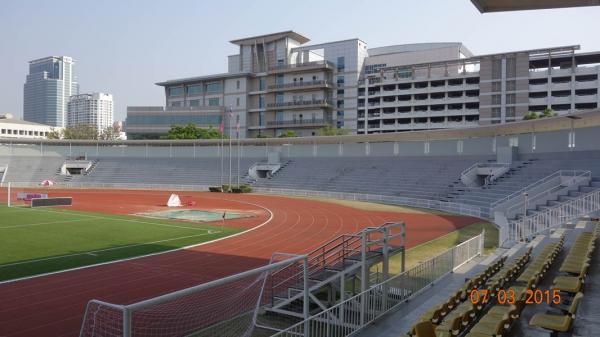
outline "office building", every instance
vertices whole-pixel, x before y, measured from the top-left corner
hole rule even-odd
[[[26,78],[26,82],[24,85],[24,101],[23,114],[24,120],[37,123],[60,127],[64,127],[67,123],[67,118],[68,104],[70,96],[79,94],[79,88],[74,71],[74,62],[72,58],[67,56],[53,56],[35,60],[29,62],[29,73]]]
[[[237,54],[228,56],[228,73],[171,80],[156,83],[164,88],[167,108],[185,111],[206,109],[222,111],[226,133],[233,135],[239,124],[241,137],[276,137],[290,129],[300,136],[314,136],[325,126],[344,128],[351,134],[365,134],[448,128],[460,128],[485,124],[506,123],[522,119],[528,112],[552,109],[559,114],[596,108],[598,104],[600,52],[578,53],[579,45],[481,55],[476,55],[460,42],[424,43],[369,48],[360,38],[310,45],[306,37],[290,31],[229,41],[239,48]],[[225,111],[232,111],[232,117]]]
[[[95,126],[99,132],[113,125],[114,119],[114,112],[113,97],[111,94],[101,93],[92,93],[90,94],[83,94],[71,96],[68,106],[68,126],[82,124],[86,124]]]

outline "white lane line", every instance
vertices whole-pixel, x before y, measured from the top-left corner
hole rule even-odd
[[[31,279],[38,278],[63,273],[96,267],[116,263],[135,260],[147,257],[154,256],[197,247],[239,236],[258,229],[266,225],[271,222],[274,216],[272,211],[265,207],[254,203],[231,199],[224,198],[220,199],[208,197],[208,199],[226,200],[254,206],[262,209],[269,213],[269,218],[261,224],[241,232],[228,236],[200,243],[165,251],[121,259],[115,260],[89,265],[51,272],[4,281],[0,281],[0,285]]]
[[[189,238],[220,233],[220,231],[210,231],[210,230],[206,233],[186,236],[167,239],[160,240],[138,244],[134,244],[117,247],[95,250],[65,255],[43,258],[35,259],[31,260],[0,265],[0,269],[11,266],[21,265],[43,261],[55,260],[77,256],[86,255],[97,256],[98,253],[123,249],[166,242]]]
[[[85,220],[83,219],[74,219],[72,220],[66,220],[54,221],[44,222],[25,224],[13,225],[0,227],[0,229],[8,229],[25,227],[36,226],[52,224],[59,224],[64,223],[79,222]]]
[[[70,213],[67,211],[55,211],[47,209],[26,209],[24,210],[36,211],[40,211],[53,213],[64,214],[89,218],[98,219],[129,222],[143,224],[147,224],[151,225],[167,227],[188,229],[195,230],[199,230],[203,231],[207,229],[201,228],[184,226],[151,222],[134,219],[128,219],[114,218],[95,215],[84,214],[74,213]]]

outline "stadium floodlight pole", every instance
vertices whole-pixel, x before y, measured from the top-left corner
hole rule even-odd
[[[229,110],[228,126],[229,132],[229,189],[231,192],[232,176],[232,146],[231,127],[231,118],[233,114],[232,112],[232,108],[230,105]]]
[[[223,184],[224,172],[224,133],[225,129],[224,125],[225,117],[225,110],[223,110],[223,113],[220,130],[221,132],[221,136],[220,153],[221,157],[220,176],[220,187],[222,188]]]
[[[236,128],[237,148],[237,187],[239,190],[240,186],[240,153],[241,155],[240,148],[240,138],[239,134],[240,122],[240,115],[238,112],[236,119]]]

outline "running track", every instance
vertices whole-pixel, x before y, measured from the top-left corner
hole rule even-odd
[[[356,232],[365,227],[379,225],[386,221],[404,221],[407,225],[407,246],[411,247],[480,220],[468,217],[425,214],[366,211],[339,205],[311,200],[255,195],[225,195],[213,193],[178,192],[185,200],[195,199],[198,208],[236,209],[254,212],[256,217],[229,221],[228,226],[251,228],[266,222],[263,226],[238,236],[188,249],[153,256],[34,278],[0,285],[0,337],[74,337],[78,335],[86,303],[93,298],[119,304],[126,304],[205,282],[266,264],[273,252],[306,253],[340,234]],[[171,192],[141,191],[87,190],[55,191],[51,195],[73,196],[75,209],[112,213],[128,213],[158,209],[166,201]]]

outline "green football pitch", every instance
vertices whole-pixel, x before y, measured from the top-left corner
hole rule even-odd
[[[58,208],[33,208],[0,206],[0,281],[3,281],[51,272],[165,251],[200,243],[239,233],[243,230],[203,224],[199,223],[145,218],[136,216],[114,215],[75,211]]]

